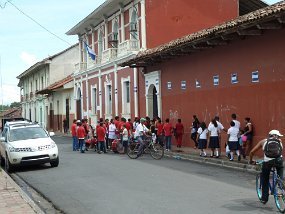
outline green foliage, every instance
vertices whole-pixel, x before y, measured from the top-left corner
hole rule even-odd
[[[21,103],[19,102],[14,102],[10,104],[10,108],[19,107],[21,106]]]
[[[10,108],[9,105],[0,105],[0,112],[4,111]]]

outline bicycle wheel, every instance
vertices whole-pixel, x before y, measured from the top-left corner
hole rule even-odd
[[[138,158],[137,153],[138,153],[139,143],[131,142],[128,147],[127,155],[132,159],[134,159]]]
[[[261,178],[261,174],[262,173],[256,175],[256,189],[257,195],[259,200],[261,201],[262,197],[262,185]]]
[[[276,206],[281,213],[284,213],[285,211],[285,194],[284,185],[282,180],[278,178],[277,180],[276,178],[276,181],[274,189],[274,197]]]
[[[122,143],[121,142],[120,140],[117,144],[116,148],[118,153],[121,154],[125,153],[124,152],[124,148]]]
[[[153,158],[157,160],[161,159],[164,155],[164,151],[163,147],[159,144],[157,143],[155,143],[151,145],[149,149],[150,150],[150,154],[152,157]]]

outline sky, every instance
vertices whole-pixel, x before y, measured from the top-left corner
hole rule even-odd
[[[6,105],[11,103],[20,101],[20,90],[17,86],[19,79],[15,78],[31,66],[37,62],[42,60],[47,57],[55,54],[65,49],[78,42],[78,36],[69,36],[64,34],[102,4],[106,0],[86,0],[82,1],[74,0],[50,0],[46,1],[32,0],[0,0],[0,73],[2,78],[0,78],[0,104]],[[44,29],[22,13],[19,10],[23,12],[33,19],[48,30]],[[280,1],[281,0],[265,0],[269,5]],[[60,39],[53,35],[57,35]],[[18,11],[15,7],[19,8]]]

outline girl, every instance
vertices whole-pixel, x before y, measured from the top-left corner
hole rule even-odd
[[[210,131],[210,135],[209,148],[211,148],[211,153],[210,157],[213,157],[214,155],[215,149],[216,151],[216,156],[218,159],[219,155],[219,150],[220,146],[219,139],[219,130],[217,121],[214,118],[209,125],[208,128],[209,133]]]
[[[228,144],[230,152],[230,161],[233,161],[234,157],[233,152],[236,151],[236,153],[238,156],[238,161],[240,161],[239,144],[239,138],[238,140],[239,133],[239,129],[235,127],[235,124],[232,120],[230,123],[230,127],[227,132],[228,136]]]
[[[208,130],[206,126],[205,122],[202,122],[200,125],[200,127],[197,132],[198,133],[196,141],[197,139],[198,143],[198,149],[200,149],[200,156],[206,157],[207,156],[205,150],[207,146]]]
[[[243,158],[246,159],[247,154],[248,155],[252,145],[250,144],[252,144],[253,132],[253,127],[251,121],[249,117],[246,117],[245,120],[244,119],[246,125],[245,126],[244,130],[244,134],[246,137],[246,142],[243,143],[242,150],[243,154]]]
[[[198,143],[196,139],[197,139],[197,131],[200,124],[200,123],[196,115],[193,115],[193,120],[191,128],[191,138],[194,142],[195,143],[194,145],[194,149],[196,149],[198,145]]]
[[[181,124],[181,119],[179,119],[178,118],[177,123],[175,126],[175,136],[177,143],[177,147],[180,148],[181,148],[182,144],[182,137],[184,133],[184,127],[182,123]]]
[[[124,154],[128,153],[127,152],[128,146],[129,134],[125,124],[123,124],[122,133],[122,138],[124,150]]]

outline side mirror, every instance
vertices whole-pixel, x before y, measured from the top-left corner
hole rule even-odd
[[[49,134],[51,137],[56,135],[55,134],[54,132],[53,132],[49,132]]]
[[[0,140],[1,142],[5,142],[5,137],[1,137]]]

